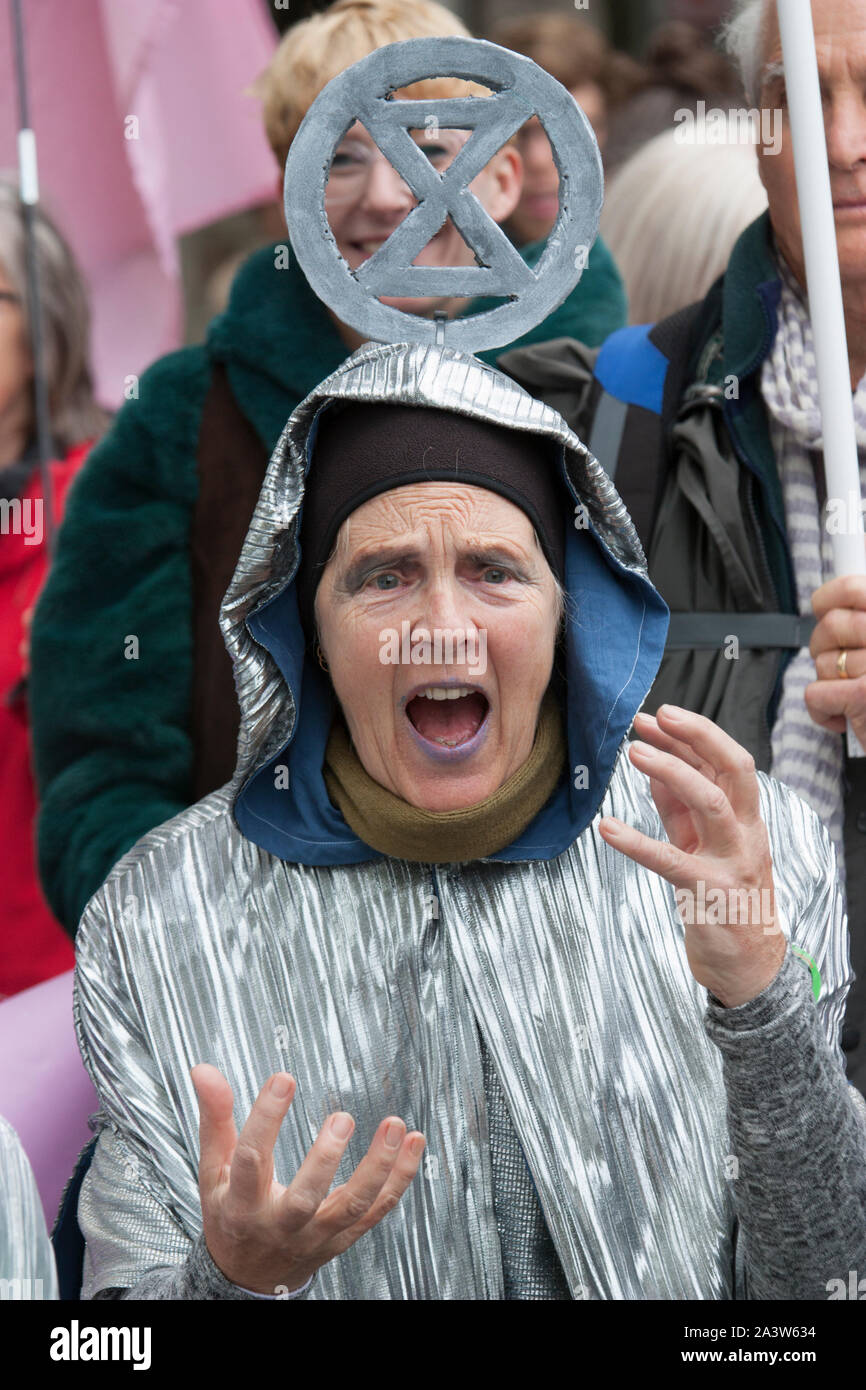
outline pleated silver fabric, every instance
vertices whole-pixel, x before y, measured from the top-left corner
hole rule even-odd
[[[220,621],[235,668],[242,717],[235,779],[147,837],[121,861],[85,912],[78,936],[75,1012],[81,1051],[102,1099],[100,1137],[78,1206],[87,1245],[84,1297],[106,1287],[131,1287],[148,1271],[182,1262],[202,1228],[198,1186],[198,1108],[188,1069],[203,1060],[215,1064],[231,1082],[239,1130],[263,1082],[274,1070],[290,1069],[299,1085],[274,1153],[278,1180],[290,1182],[329,1112],[346,1108],[357,1124],[335,1181],[346,1181],[385,1114],[396,1113],[428,1139],[419,1173],[397,1208],[357,1244],[320,1270],[310,1296],[317,1299],[501,1299],[504,1243],[510,1286],[526,1297],[562,1296],[584,1299],[725,1299],[734,1294],[733,1229],[721,1056],[702,1026],[706,994],[689,972],[673,889],[603,844],[595,820],[564,854],[547,861],[436,866],[387,859],[327,869],[284,862],[242,836],[231,812],[237,789],[287,743],[295,719],[294,701],[273,661],[246,629],[250,613],[290,581],[299,560],[293,524],[301,502],[309,435],[319,409],[335,398],[431,405],[546,436],[562,444],[573,485],[603,545],[624,567],[646,573],[635,530],[605,473],[559,416],[490,367],[445,348],[367,345],[296,409],[275,450]],[[809,810],[778,784],[762,780],[761,794],[772,841],[786,853],[776,867],[779,899],[789,934],[816,959],[824,981],[819,1008],[834,1048],[850,973],[832,850]],[[613,814],[655,836],[663,833],[645,780],[621,753],[600,812]],[[527,1232],[545,1241],[531,1189],[533,1182],[561,1269],[545,1280],[539,1259],[514,1257]],[[523,1215],[495,1209],[507,1191],[519,1197]],[[509,1180],[494,1191],[491,1145]],[[522,1172],[513,1128],[532,1177]]]
[[[4,1118],[0,1117],[0,1301],[54,1300],[58,1298],[56,1269],[53,1251],[46,1227],[42,1204],[33,1172],[16,1131]]]
[[[497,1229],[499,1234],[503,1274],[504,1298],[513,1301],[571,1299],[534,1187],[531,1174],[513,1128],[502,1086],[488,1049],[479,1033],[493,1173],[493,1198]]]
[[[492,1059],[571,1294],[580,1299],[725,1299],[733,1296],[733,1198],[726,1176],[728,1152],[720,1055],[703,1030],[705,994],[689,972],[673,889],[603,844],[595,821],[566,853],[551,861],[435,867],[392,860],[324,869],[285,863],[240,835],[224,788],[148,836],[122,861],[86,911],[80,930],[75,1009],[80,1044],[105,1108],[96,1159],[85,1181],[78,1215],[88,1244],[84,1292],[133,1284],[148,1270],[182,1261],[200,1230],[197,1104],[188,1068],[212,1061],[231,1082],[239,1129],[263,1081],[276,1069],[290,1069],[299,1087],[276,1147],[276,1177],[290,1181],[329,1111],[347,1109],[358,1123],[335,1181],[346,1181],[385,1114],[396,1113],[428,1138],[421,1169],[396,1210],[353,1247],[319,1271],[313,1299],[500,1299],[504,1291],[479,1031]],[[776,868],[781,920],[822,971],[822,1020],[834,1049],[850,971],[832,850],[809,809],[778,783],[761,778],[762,805],[773,843],[785,853]],[[601,809],[657,836],[662,832],[645,780],[622,755]]]

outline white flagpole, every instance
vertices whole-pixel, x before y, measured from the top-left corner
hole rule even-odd
[[[860,522],[861,487],[835,223],[814,32],[810,0],[777,0],[803,239],[811,321],[814,337],[823,434],[827,498],[839,499],[841,514],[850,519],[856,512],[857,528],[847,525],[832,538],[835,574],[866,575],[866,543]],[[866,756],[849,725],[848,756]]]

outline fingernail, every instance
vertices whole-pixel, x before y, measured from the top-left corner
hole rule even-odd
[[[287,1098],[291,1090],[291,1078],[286,1073],[281,1073],[274,1076],[271,1082],[271,1092],[277,1099],[282,1100]]]
[[[639,755],[649,758],[656,756],[656,751],[652,746],[640,741],[633,741],[630,746],[633,751]]]
[[[385,1147],[392,1149],[399,1148],[403,1138],[404,1132],[404,1126],[398,1121],[392,1121],[387,1129],[385,1137]]]
[[[412,1157],[418,1157],[423,1152],[426,1142],[423,1136],[419,1136],[412,1140],[410,1147]]]
[[[658,713],[673,721],[679,721],[682,717],[682,712],[679,708],[668,705],[662,705],[659,710]]]
[[[349,1137],[354,1127],[354,1122],[351,1116],[344,1112],[339,1112],[332,1117],[330,1122],[331,1130],[335,1137],[341,1140]]]
[[[622,828],[622,823],[616,819],[608,816],[603,818],[600,823],[600,829],[602,826],[609,835],[616,835],[620,833]]]

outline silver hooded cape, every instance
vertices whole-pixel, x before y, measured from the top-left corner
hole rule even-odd
[[[498,1299],[503,1292],[478,1029],[492,1057],[572,1296],[600,1299],[721,1299],[733,1297],[734,1201],[727,1175],[726,1103],[720,1054],[703,1029],[706,994],[689,972],[673,888],[608,847],[596,832],[599,816],[611,813],[658,838],[664,834],[645,779],[621,752],[597,817],[564,853],[545,861],[433,866],[386,859],[329,867],[286,862],[241,835],[231,809],[237,790],[284,746],[296,714],[284,678],[245,625],[251,612],[285,586],[298,561],[293,524],[302,496],[306,438],[319,408],[336,397],[433,405],[555,438],[569,451],[596,534],[620,563],[645,575],[644,557],[630,520],[605,473],[558,416],[491,368],[445,349],[366,346],[295,410],[274,452],[222,616],[243,715],[234,781],[145,837],[117,866],[85,911],[78,937],[76,1018],[82,1052],[102,1101],[100,1138],[78,1210],[87,1241],[84,1297],[109,1286],[129,1287],[151,1269],[183,1262],[202,1226],[197,1184],[198,1108],[188,1069],[202,1060],[216,1064],[232,1085],[238,1131],[267,1075],[288,1068],[298,1088],[275,1150],[276,1177],[290,1182],[328,1112],[346,1108],[357,1124],[335,1181],[346,1181],[385,1114],[396,1113],[428,1139],[423,1165],[396,1210],[344,1254],[320,1269],[309,1297],[323,1299]],[[808,808],[775,782],[761,778],[762,809],[775,850],[778,903],[788,933],[814,958],[824,980],[819,1008],[834,1052],[850,977],[845,926],[831,846]]]

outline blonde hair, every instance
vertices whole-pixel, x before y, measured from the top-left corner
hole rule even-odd
[[[615,259],[626,286],[631,324],[654,323],[703,298],[715,280],[725,271],[733,246],[744,229],[767,208],[767,196],[759,177],[754,146],[747,144],[704,145],[679,143],[676,130],[666,130],[635,153],[613,178],[601,218],[600,230]]]
[[[327,9],[295,24],[285,33],[268,67],[259,75],[251,90],[262,100],[265,131],[280,167],[284,166],[290,146],[310,105],[333,77],[382,46],[412,38],[446,36],[470,37],[469,31],[453,13],[433,0],[338,0]],[[404,98],[421,100],[487,94],[486,88],[460,80],[445,78],[416,83],[401,93]]]

